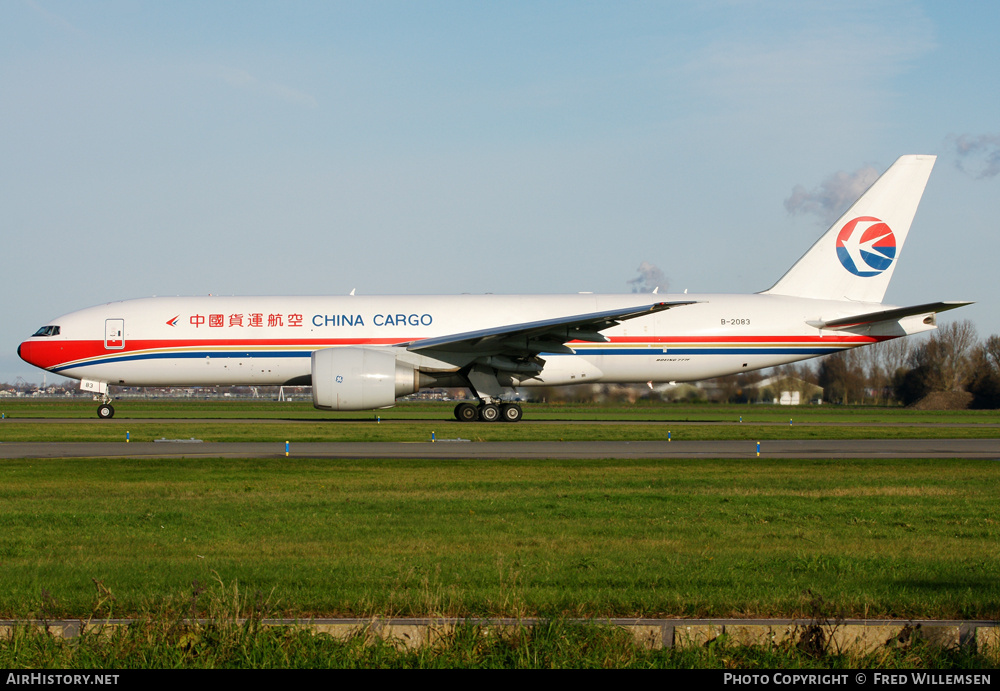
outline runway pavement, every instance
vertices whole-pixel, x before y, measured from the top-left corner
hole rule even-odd
[[[350,442],[292,443],[289,448],[289,457],[361,459],[366,458],[433,459],[542,459],[546,458],[587,459],[607,458],[640,459],[757,458],[757,444],[751,441],[531,442],[478,442],[441,440],[433,443]],[[0,459],[29,458],[142,457],[269,458],[285,456],[285,444],[281,442],[249,443],[226,443],[170,440],[159,442],[28,442],[0,443]],[[760,453],[761,458],[972,458],[1000,460],[1000,439],[916,439],[912,440],[780,440],[761,442]]]

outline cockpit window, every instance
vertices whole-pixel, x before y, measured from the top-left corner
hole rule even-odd
[[[33,337],[41,337],[54,336],[59,335],[60,331],[60,327],[53,325],[47,325],[49,326],[44,326],[37,330],[33,335]]]

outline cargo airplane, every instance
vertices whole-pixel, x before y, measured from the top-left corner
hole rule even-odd
[[[20,358],[52,373],[81,380],[81,388],[101,397],[98,417],[112,418],[110,386],[311,385],[314,407],[326,410],[366,410],[393,406],[397,398],[427,387],[466,387],[479,403],[460,402],[454,414],[461,421],[519,421],[523,409],[504,394],[517,387],[583,384],[693,381],[784,364],[934,329],[937,313],[971,303],[939,302],[903,307],[881,304],[936,157],[910,155],[899,158],[769,290],[749,295],[708,294],[369,296],[280,297],[158,297],[120,301],[73,312],[49,322],[17,348]]]

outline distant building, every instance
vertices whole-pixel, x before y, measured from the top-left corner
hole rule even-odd
[[[799,405],[805,403],[821,403],[823,396],[823,388],[814,384],[797,378],[786,376],[774,376],[746,386],[745,388],[756,392],[756,399],[762,402],[783,405]]]

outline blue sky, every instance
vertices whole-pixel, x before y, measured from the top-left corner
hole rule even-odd
[[[994,276],[1000,255],[1000,5],[995,3],[813,2],[187,2],[6,0],[0,7],[0,212],[4,253],[0,380],[42,378],[13,354],[18,342],[55,316],[94,304],[147,295],[252,294],[630,292],[643,265],[659,269],[671,291],[754,292],[768,287],[816,240],[838,199],[903,153],[931,153],[940,156],[886,299],[900,305],[954,298],[978,303],[942,318],[973,319],[982,337],[1000,331]]]

